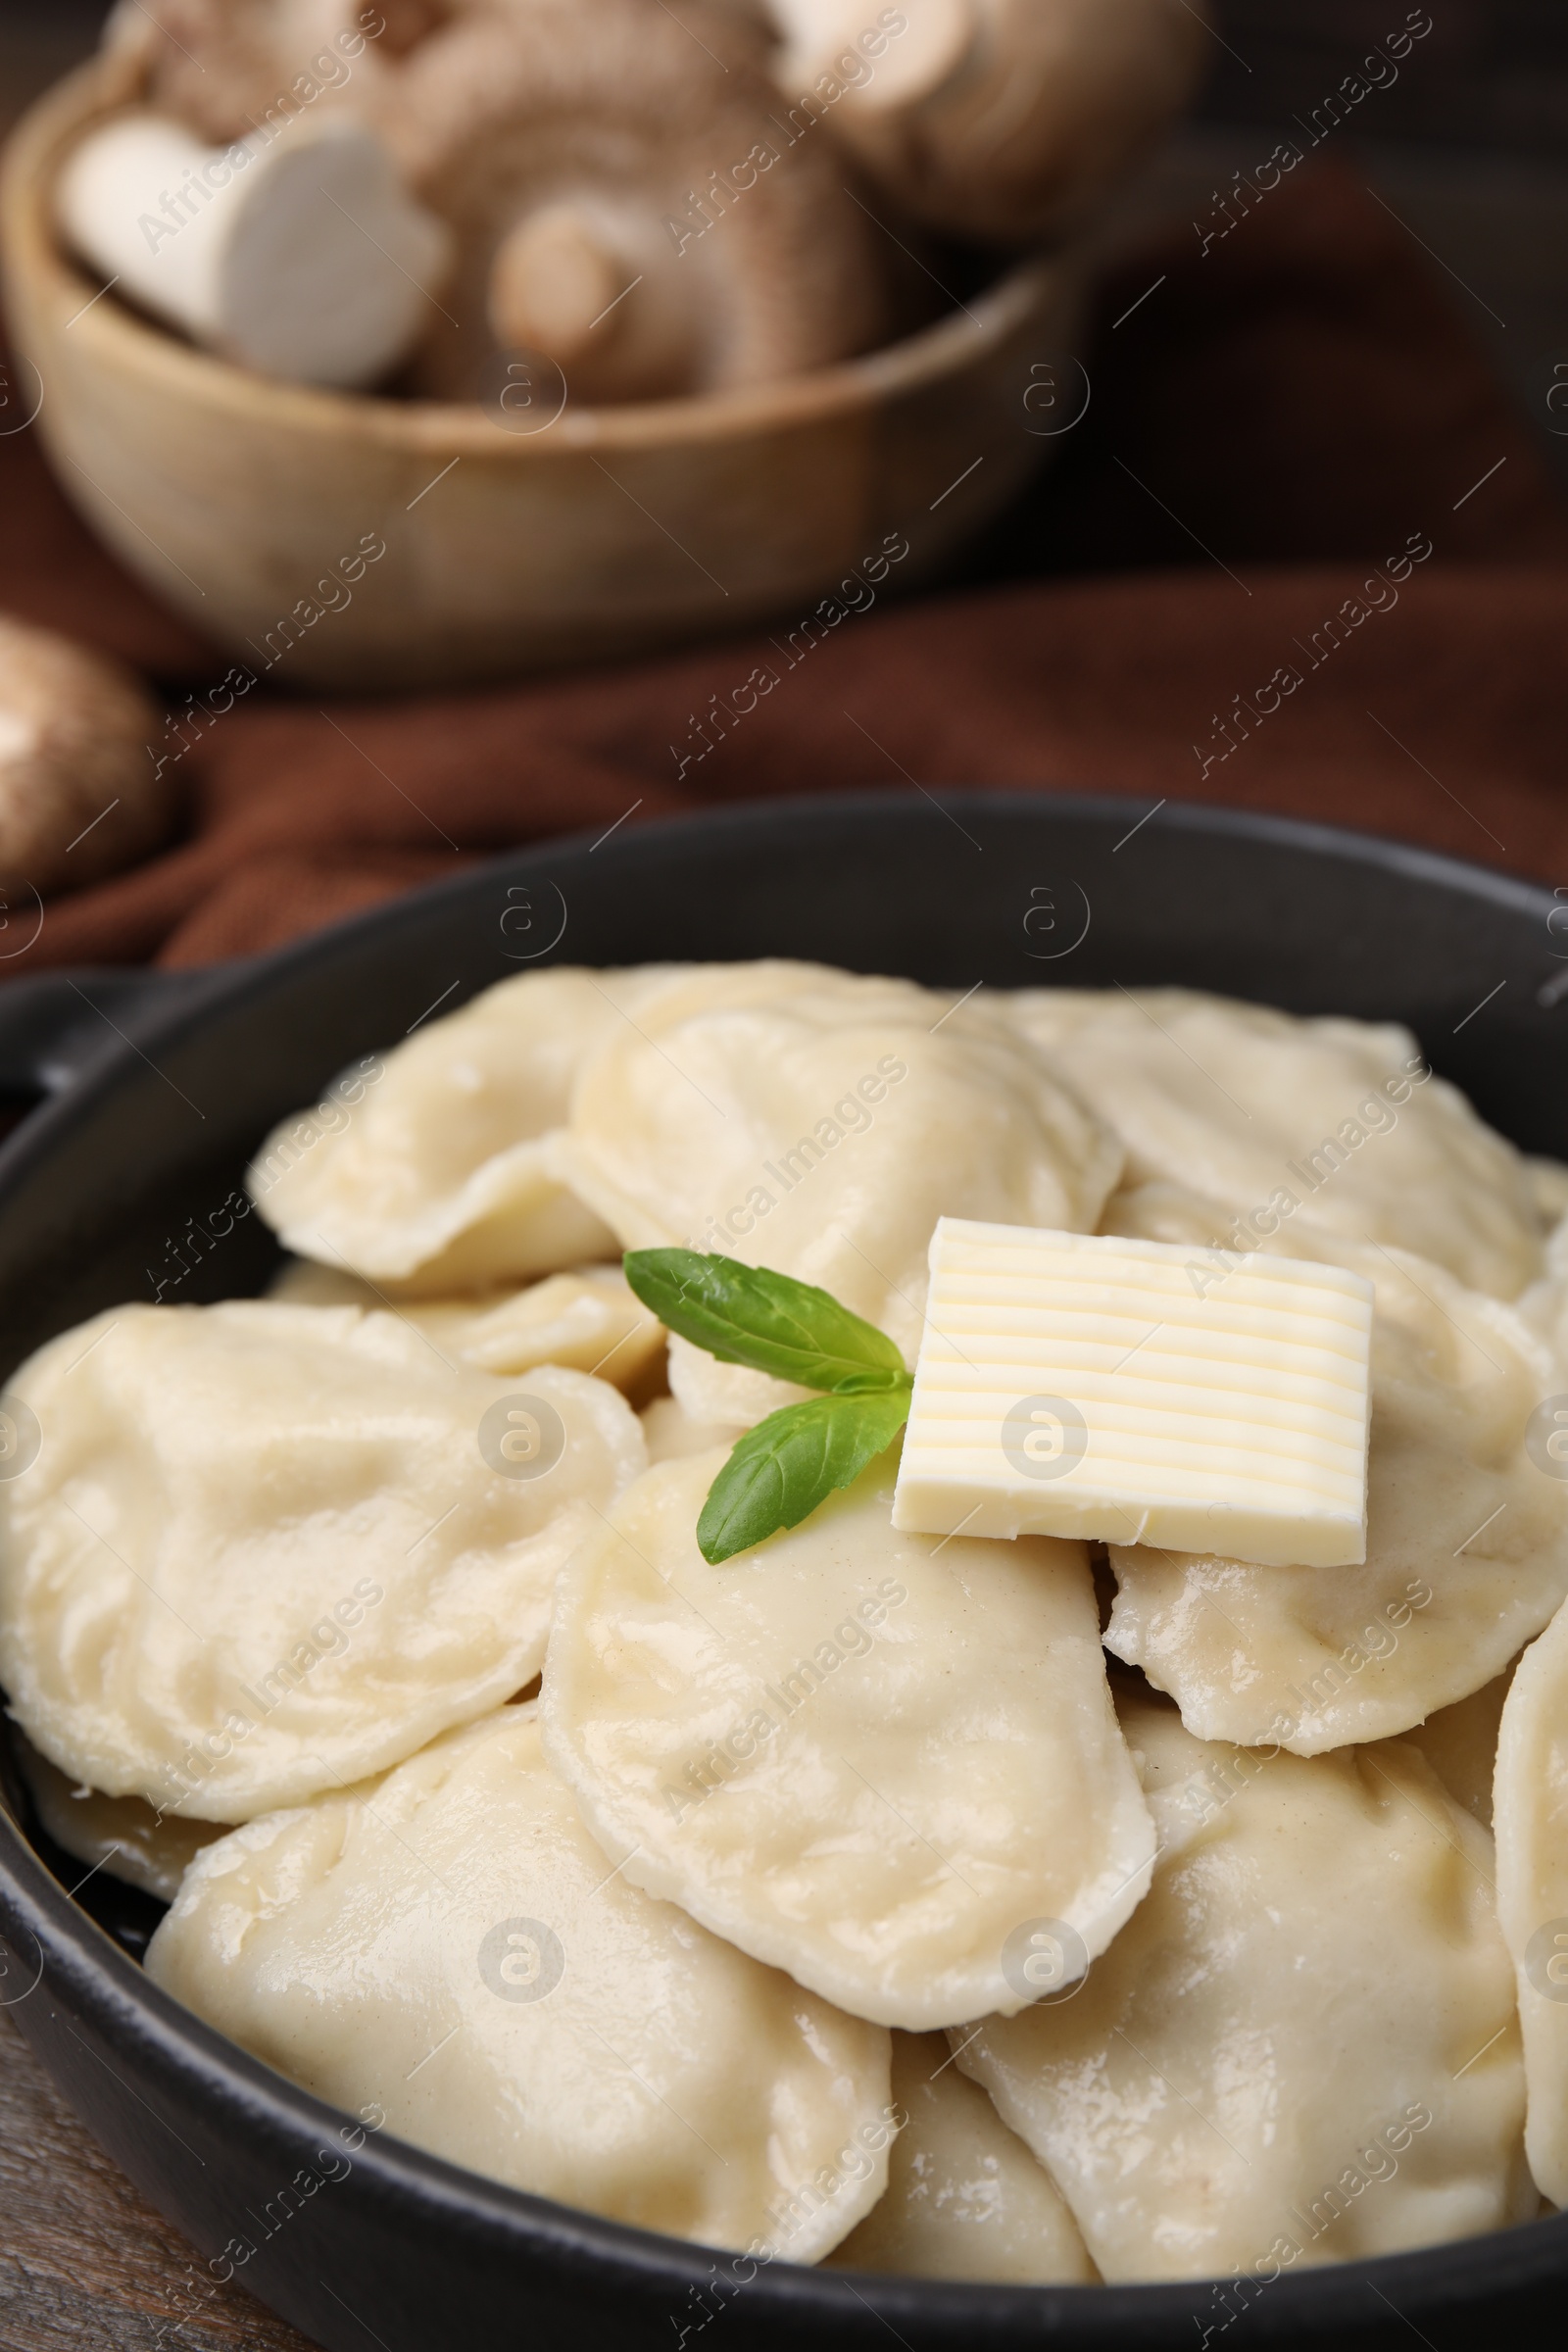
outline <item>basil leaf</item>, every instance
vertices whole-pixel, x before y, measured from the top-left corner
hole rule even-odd
[[[710,1491],[696,1529],[700,1547],[707,1561],[715,1565],[807,1519],[833,1491],[850,1486],[866,1466],[893,1444],[908,1415],[907,1394],[823,1396],[773,1412],[739,1440]]]
[[[821,1290],[766,1268],[755,1268],[729,1258],[681,1249],[662,1249],[626,1252],[623,1268],[632,1291],[670,1329],[721,1360],[743,1364],[797,1384],[842,1396],[908,1392],[911,1380],[896,1343]]]

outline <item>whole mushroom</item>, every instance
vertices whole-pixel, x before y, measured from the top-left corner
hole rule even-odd
[[[423,200],[455,228],[460,259],[447,301],[462,329],[435,329],[417,367],[419,387],[452,398],[473,393],[478,370],[495,350],[539,352],[560,366],[573,398],[590,403],[675,395],[768,381],[872,347],[887,327],[886,267],[873,225],[846,189],[843,160],[815,127],[807,132],[785,122],[769,73],[771,42],[762,24],[711,0],[685,0],[676,15],[638,0],[511,0],[462,12],[410,54],[381,115],[384,132]]]
[[[102,879],[151,851],[167,833],[174,808],[172,783],[160,781],[149,747],[161,723],[157,710],[133,675],[122,664],[53,632],[0,614],[0,891],[34,890],[41,898]]]
[[[1207,30],[1201,0],[898,0],[897,8],[880,8],[875,0],[765,0],[784,39],[774,75],[786,98],[814,94],[831,109],[832,135],[873,181],[918,219],[947,233],[1006,242],[1058,235],[1091,208],[1184,105],[1200,77]]]

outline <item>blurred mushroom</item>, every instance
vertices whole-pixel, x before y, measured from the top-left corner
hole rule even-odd
[[[51,632],[0,615],[0,888],[31,887],[42,897],[98,880],[150,852],[165,835],[172,814],[172,785],[160,781],[150,746],[162,720],[140,685],[122,665]]]
[[[61,222],[74,245],[129,298],[239,363],[281,378],[341,387],[369,386],[402,359],[428,322],[427,291],[443,273],[449,257],[446,230],[406,194],[393,162],[371,129],[341,119],[291,121],[277,133],[263,128],[225,148],[208,149],[182,125],[156,114],[121,118],[90,134],[65,163],[57,194]]]
[[[1200,0],[898,0],[897,7],[878,7],[875,0],[766,0],[786,44],[773,69],[786,97],[830,108],[832,135],[881,187],[919,219],[947,233],[1011,242],[1059,232],[1093,205],[1188,99],[1199,77],[1206,27]]]
[[[538,352],[561,367],[572,398],[583,403],[653,398],[766,381],[828,363],[876,344],[887,327],[886,269],[870,223],[846,190],[843,162],[816,128],[785,122],[768,70],[772,43],[763,24],[720,0],[685,0],[676,15],[639,0],[509,0],[458,12],[415,50],[376,95],[377,116],[417,191],[456,230],[460,258],[449,302],[462,330],[436,328],[417,362],[418,387],[451,398],[473,394],[497,349]]]
[[[506,356],[527,353],[555,362],[578,403],[647,399],[772,380],[873,347],[888,332],[890,261],[898,259],[846,189],[844,161],[817,119],[782,108],[770,69],[774,30],[753,0],[685,0],[672,12],[650,0],[414,0],[366,12],[347,0],[164,0],[153,28],[127,3],[119,35],[144,57],[152,101],[175,108],[217,139],[276,113],[302,60],[321,97],[293,103],[366,122],[383,136],[411,190],[455,231],[458,260],[443,303],[459,324],[435,317],[415,368],[414,389],[441,399],[481,398],[497,388]],[[369,37],[356,28],[384,15],[387,30]],[[350,73],[331,64],[357,43]]]
[[[380,5],[361,5],[361,0],[161,0],[151,9],[140,0],[116,0],[104,27],[103,44],[143,67],[150,102],[216,144],[228,144],[270,122],[279,125],[308,107],[329,106],[349,88],[423,39],[462,0],[380,0]]]

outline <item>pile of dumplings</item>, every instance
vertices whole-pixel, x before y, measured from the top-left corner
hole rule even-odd
[[[57,1842],[169,1903],[146,1955],[153,1982],[313,2093],[475,2172],[606,2217],[750,2257],[1016,2283],[1250,2278],[1504,2229],[1568,2201],[1568,1169],[1523,1157],[1428,1068],[1407,1031],[1158,991],[938,994],[904,980],[763,962],[529,973],[491,989],[273,1133],[251,1169],[251,1198],[288,1251],[270,1296],[194,1307],[123,1303],[42,1348],[7,1391],[37,1424],[36,1459],[0,1486],[0,1668],[41,1822]],[[931,1233],[940,1215],[1185,1243],[1200,1266],[1257,1248],[1354,1269],[1375,1291],[1367,1556],[1350,1569],[1265,1568],[1215,1555],[897,1533],[890,1453],[794,1529],[713,1568],[694,1529],[736,1435],[802,1392],[667,1337],[623,1280],[624,1249],[712,1250],[818,1284],[916,1355]]]

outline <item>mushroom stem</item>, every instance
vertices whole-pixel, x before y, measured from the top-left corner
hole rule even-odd
[[[493,270],[489,307],[492,325],[503,348],[538,349],[566,367],[589,348],[589,339],[617,299],[625,296],[634,281],[621,257],[577,206],[556,205],[528,217],[502,244]]]
[[[642,197],[587,190],[536,208],[518,221],[500,244],[492,267],[488,306],[492,330],[503,349],[536,351],[560,365],[573,398],[586,403],[636,396],[653,397],[686,388],[700,373],[704,352],[704,288],[697,260],[683,258],[652,207]]]
[[[450,239],[440,223],[407,195],[386,149],[369,129],[340,122],[298,124],[277,138],[262,130],[226,149],[211,149],[168,118],[137,114],[90,134],[66,163],[58,190],[59,218],[72,243],[126,295],[197,340],[265,374],[348,388],[372,383],[407,354],[426,323],[428,293],[447,266]]]

